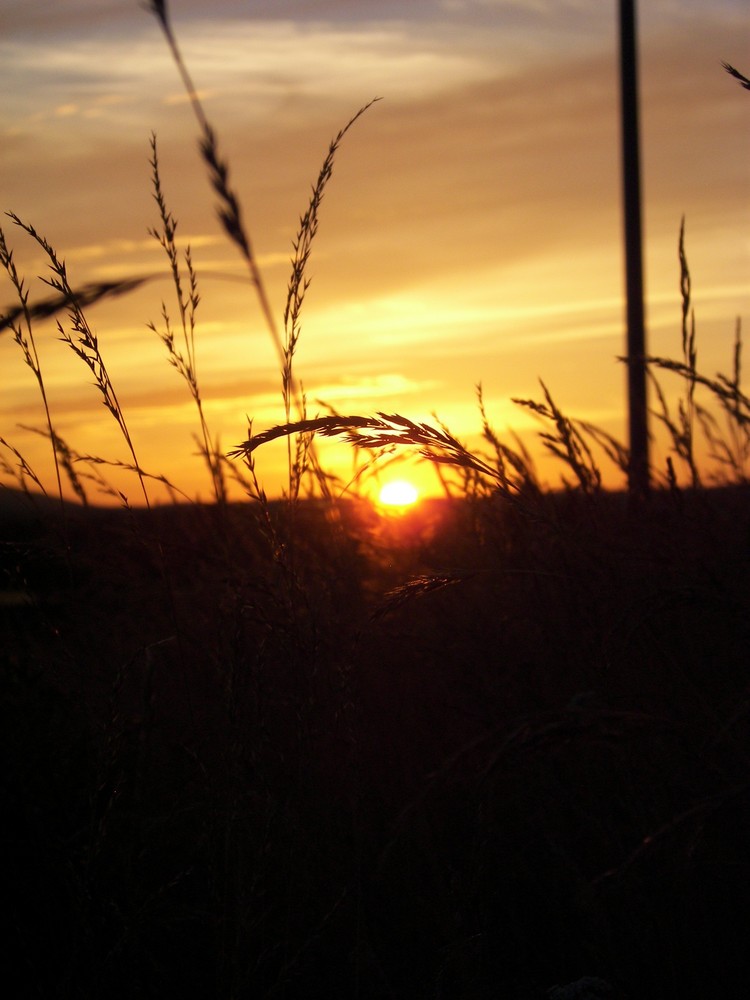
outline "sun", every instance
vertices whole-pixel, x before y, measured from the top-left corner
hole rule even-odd
[[[419,495],[415,486],[411,483],[405,480],[393,480],[383,485],[379,493],[379,501],[381,505],[393,508],[404,508],[413,505],[418,499]]]

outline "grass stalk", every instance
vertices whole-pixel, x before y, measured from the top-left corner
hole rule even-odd
[[[46,496],[46,489],[36,473],[19,450],[4,438],[0,436],[0,445],[12,454],[16,461],[15,469],[0,453],[0,468],[5,475],[15,480],[22,492],[28,494],[29,490],[27,480],[31,480],[39,489],[42,494]]]
[[[582,433],[571,419],[562,412],[554,401],[544,382],[540,380],[545,399],[544,404],[527,399],[514,398],[513,402],[530,410],[544,420],[551,422],[555,428],[555,432],[543,432],[539,435],[549,451],[564,462],[572,471],[582,492],[587,495],[593,495],[600,490],[602,482],[601,473],[595,461],[591,450]]]
[[[313,433],[328,437],[341,437],[358,447],[380,449],[390,445],[414,447],[420,456],[432,462],[472,470],[498,483],[501,477],[493,467],[472,453],[444,428],[437,428],[425,422],[418,423],[402,415],[378,412],[376,416],[343,416],[336,414],[301,420],[273,427],[250,437],[230,452],[231,457],[251,456],[258,447],[271,441],[296,433]]]
[[[513,495],[530,491],[536,494],[540,491],[534,470],[532,458],[520,440],[516,439],[518,451],[501,442],[499,436],[491,425],[485,407],[482,385],[478,382],[476,389],[478,406],[482,425],[482,435],[492,448],[502,491],[508,495]]]
[[[157,18],[183,83],[200,130],[200,151],[208,170],[210,183],[218,200],[217,215],[228,237],[238,249],[249,271],[251,282],[256,292],[264,319],[280,363],[286,424],[290,423],[293,400],[299,420],[307,419],[304,395],[293,374],[293,361],[300,333],[300,313],[309,282],[305,272],[318,226],[318,213],[324,190],[331,176],[336,152],[346,133],[377,98],[363,106],[339,132],[329,145],[329,150],[314,186],[307,211],[303,214],[293,246],[292,270],[284,314],[284,335],[283,340],[276,323],[263,277],[243,215],[239,199],[230,182],[229,167],[220,154],[217,136],[207,117],[196,88],[184,60],[172,26],[167,0],[150,0],[146,7]],[[302,476],[310,459],[319,485],[327,494],[327,480],[311,446],[311,439],[299,441],[293,459],[291,441],[287,440],[287,458],[290,501],[298,495]]]
[[[252,284],[255,289],[264,319],[282,367],[284,363],[284,347],[268,296],[265,284],[249,234],[245,225],[239,200],[230,183],[229,168],[219,151],[217,136],[206,115],[201,101],[181,53],[172,25],[167,0],[150,0],[145,8],[154,14],[163,32],[199,126],[201,155],[208,169],[210,182],[218,201],[217,215],[229,239],[235,244],[247,266]]]
[[[31,370],[37,383],[42,401],[49,438],[51,444],[58,492],[64,522],[64,506],[57,438],[53,425],[47,393],[36,344],[31,313],[28,302],[28,294],[24,280],[18,273],[13,256],[13,252],[8,248],[4,232],[0,227],[0,263],[6,271],[18,297],[19,303],[17,317],[6,316],[5,319],[13,332],[15,341],[21,349],[25,363]],[[20,467],[28,473],[30,468],[24,461]],[[35,482],[40,485],[36,476],[32,476]]]
[[[217,449],[213,447],[205,415],[197,376],[195,342],[196,313],[200,300],[196,275],[189,246],[185,249],[184,258],[187,289],[184,282],[176,240],[177,220],[167,207],[160,175],[156,135],[152,134],[151,143],[152,193],[159,210],[160,230],[149,229],[149,233],[160,245],[167,256],[178,305],[182,344],[181,348],[176,345],[175,338],[166,304],[162,301],[163,328],[159,329],[152,321],[147,326],[160,337],[167,350],[169,362],[185,380],[197,409],[200,427],[200,447],[209,470],[216,504],[224,505],[226,501],[226,491]]]
[[[695,320],[691,297],[691,278],[685,248],[685,218],[681,222],[679,241],[682,359],[678,361],[657,356],[646,358],[649,376],[660,406],[653,414],[668,431],[673,451],[687,468],[693,489],[701,486],[701,475],[695,453],[695,425],[699,424],[709,445],[711,457],[730,473],[734,482],[745,482],[747,478],[747,464],[750,457],[750,398],[742,391],[742,335],[740,319],[736,323],[730,377],[719,372],[713,379],[698,373]],[[672,417],[666,396],[656,377],[654,369],[672,372],[680,376],[685,385],[684,396],[679,399],[677,417]],[[696,401],[696,389],[699,385],[708,389],[726,417],[726,432],[722,432],[714,415],[708,408]],[[668,461],[668,482],[676,486],[674,467],[670,457]]]
[[[17,765],[9,772],[10,848],[18,874],[7,882],[14,944],[33,995],[330,996],[623,996],[710,995],[717,982],[746,981],[746,944],[735,915],[745,903],[748,767],[746,491],[705,491],[672,504],[654,491],[638,519],[604,491],[595,453],[600,448],[626,476],[630,455],[615,437],[562,411],[543,381],[543,400],[514,400],[541,420],[544,447],[564,464],[569,494],[542,493],[529,452],[516,437],[508,446],[491,424],[480,383],[477,387],[482,442],[472,451],[437,418],[421,423],[398,413],[310,416],[294,369],[319,210],[338,143],[364,107],[333,140],[295,238],[280,354],[284,423],[248,436],[228,457],[211,444],[196,368],[198,281],[189,248],[182,254],[161,184],[155,138],[152,142],[153,185],[161,222],[152,233],[166,253],[179,311],[173,325],[165,304],[158,334],[197,406],[199,448],[211,465],[217,502],[232,476],[253,500],[250,520],[224,505],[227,545],[217,551],[212,517],[183,507],[128,517],[104,511],[72,516],[84,574],[58,586],[38,537],[0,539],[0,599],[34,587],[41,574],[50,607],[10,606],[1,730]],[[688,383],[675,418],[660,395],[675,458],[697,463],[696,434],[707,434],[715,458],[740,478],[750,455],[750,401],[742,388],[742,337],[737,323],[731,373],[707,379],[698,373],[689,275],[681,237],[682,349],[680,360],[646,359]],[[462,503],[418,506],[378,541],[379,518],[359,505],[296,505],[304,481],[331,483],[313,453],[316,435],[346,440],[354,449],[355,482],[405,449],[432,464]],[[72,292],[62,261],[35,232],[15,219],[52,259],[53,314],[65,308],[73,330],[62,338],[83,359],[130,449],[130,461],[112,462],[73,450],[53,429],[22,428],[51,438],[60,480],[67,476],[83,504],[90,483],[128,501],[105,481],[105,465],[123,469],[179,495],[176,485],[140,467],[94,333],[83,317],[86,294]],[[260,446],[286,437],[290,502],[279,509],[269,500],[255,466]],[[32,369],[42,374],[29,332],[36,315],[18,278],[19,310],[9,322]],[[0,437],[0,471],[44,489],[20,453]],[[727,421],[727,433],[700,399],[705,391]],[[219,211],[236,212],[227,178]],[[93,302],[115,290],[90,285]]]
[[[160,272],[107,282],[92,282],[82,286],[76,292],[76,298],[80,308],[87,308],[103,300],[121,296],[136,290],[147,283],[161,277]],[[26,317],[30,320],[50,318],[68,307],[69,301],[66,295],[57,294],[30,304],[26,301],[19,306],[9,307],[0,318],[0,333],[7,329],[13,328],[15,322]]]
[[[293,362],[301,331],[301,312],[311,278],[306,276],[313,243],[318,231],[320,207],[326,187],[331,178],[336,154],[341,143],[348,131],[379,98],[375,98],[360,108],[330,142],[328,151],[314,185],[307,209],[300,219],[299,227],[293,242],[292,267],[284,313],[284,339],[282,365],[282,391],[286,424],[291,422],[293,399],[297,404],[297,416],[303,421],[306,417],[306,407],[303,393],[296,381],[293,370]],[[291,440],[287,436],[288,464],[290,472],[289,491],[290,498],[299,494],[299,474],[293,479],[292,468],[300,469],[299,461],[293,463],[291,459]]]
[[[681,434],[678,443],[690,473],[691,483],[694,488],[700,486],[700,476],[695,457],[694,446],[696,367],[697,356],[695,330],[695,317],[691,301],[691,277],[685,250],[685,221],[684,216],[681,221],[679,240],[680,286],[682,310],[681,319],[682,352],[684,365],[687,373],[685,399],[680,401],[680,416]]]
[[[13,213],[8,213],[9,217],[41,247],[49,258],[52,277],[41,279],[66,299],[68,315],[73,333],[66,331],[61,322],[57,320],[57,327],[61,338],[89,369],[94,378],[94,383],[101,395],[103,404],[115,420],[130,452],[146,506],[151,507],[145,482],[123,411],[99,347],[98,338],[90,326],[76,295],[69,282],[65,262],[59,258],[55,250],[43,236]]]

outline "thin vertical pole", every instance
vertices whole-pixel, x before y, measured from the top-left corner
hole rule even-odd
[[[623,195],[625,250],[629,443],[630,451],[628,481],[630,496],[645,496],[649,489],[649,453],[643,275],[638,106],[638,79],[635,0],[619,0]]]

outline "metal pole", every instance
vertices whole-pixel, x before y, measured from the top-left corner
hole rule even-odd
[[[629,439],[630,454],[628,474],[628,485],[631,496],[645,496],[649,490],[649,452],[644,309],[639,146],[637,56],[635,0],[619,0],[622,148],[623,194],[627,319],[627,356]]]

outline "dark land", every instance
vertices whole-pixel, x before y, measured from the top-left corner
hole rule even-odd
[[[627,997],[633,1000],[735,996],[750,980],[750,492],[740,488],[659,493],[637,507],[619,495],[552,494],[526,502],[469,499],[425,505],[399,520],[383,520],[363,504],[284,506],[168,507],[145,511],[66,509],[4,492],[0,516],[0,634],[4,832],[4,908],[10,923],[8,980],[22,983],[21,996],[48,998],[150,997],[525,1000],[589,976],[599,980],[566,995]]]

